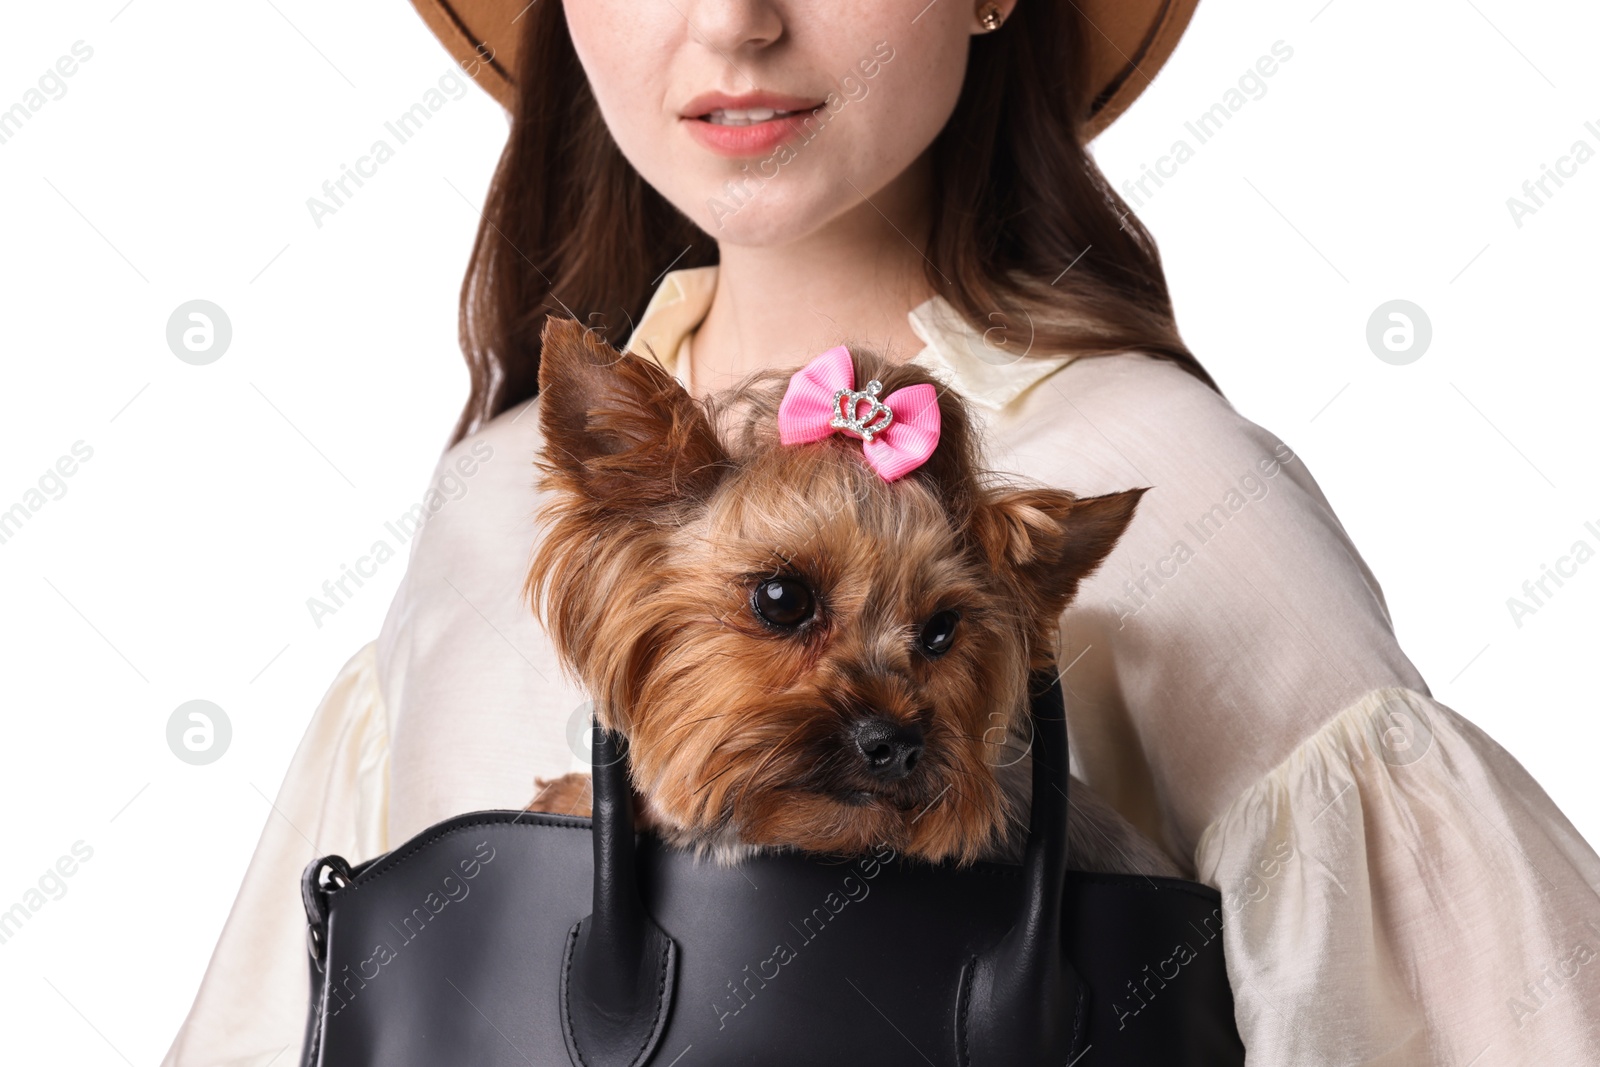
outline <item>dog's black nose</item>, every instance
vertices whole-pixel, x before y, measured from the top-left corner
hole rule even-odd
[[[880,717],[871,717],[857,720],[851,729],[851,739],[872,775],[883,780],[899,780],[909,775],[915,767],[923,751],[923,732],[917,725],[900,725]]]

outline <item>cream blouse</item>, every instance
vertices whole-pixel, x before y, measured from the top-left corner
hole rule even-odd
[[[1151,485],[1127,534],[1064,615],[1062,649],[1074,770],[1225,897],[1225,954],[1251,1066],[1600,1064],[1600,859],[1527,772],[1492,739],[1435,699],[1395,640],[1381,590],[1299,456],[1177,365],[1138,353],[1087,359],[1000,356],[938,296],[909,312],[924,347],[914,361],[944,377],[973,403],[989,445],[989,465],[1088,495]],[[188,1018],[163,1063],[172,1067],[263,1067],[291,1062],[305,1029],[309,980],[298,876],[313,857],[334,852],[359,861],[396,847],[432,823],[465,811],[525,806],[535,778],[584,768],[578,735],[588,718],[584,692],[562,674],[550,642],[519,595],[541,506],[531,459],[541,440],[532,400],[500,416],[445,454],[434,477],[451,498],[413,540],[407,572],[376,642],[359,650],[331,684],[294,756]],[[685,381],[687,340],[710,306],[716,267],[668,273],[628,344]]]

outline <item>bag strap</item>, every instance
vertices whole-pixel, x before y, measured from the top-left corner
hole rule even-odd
[[[309,1067],[320,1062],[325,1016],[324,987],[327,983],[325,968],[328,951],[328,899],[330,894],[350,884],[353,878],[352,866],[340,855],[330,855],[310,862],[302,873],[302,900],[307,916],[307,946],[310,958],[310,1002],[301,1060],[302,1067]]]
[[[588,1067],[638,1067],[648,1061],[664,1031],[672,1001],[678,948],[646,912],[638,890],[632,798],[626,759],[614,735],[595,724],[593,728],[592,805],[593,911],[569,932],[561,982],[562,1029],[571,1062]]]

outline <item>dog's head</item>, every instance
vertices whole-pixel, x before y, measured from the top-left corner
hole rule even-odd
[[[1003,483],[984,469],[964,400],[917,366],[855,352],[856,380],[878,379],[886,393],[923,381],[939,389],[939,445],[920,467],[890,483],[864,461],[861,438],[840,433],[803,445],[781,445],[775,416],[790,372],[764,371],[724,394],[698,401],[652,362],[611,349],[571,320],[551,319],[545,327],[540,375],[541,487],[551,491],[526,589],[568,668],[594,695],[602,724],[626,736],[634,781],[655,824],[678,842],[714,848],[735,843],[857,854],[883,842],[919,858],[971,860],[1001,839],[1007,814],[995,772],[1025,716],[1028,671],[1052,664],[1059,614],[1127,527],[1143,489],[1083,499],[1065,491]]]

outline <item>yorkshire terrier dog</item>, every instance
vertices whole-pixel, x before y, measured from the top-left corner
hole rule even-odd
[[[572,320],[550,318],[544,328],[540,371],[541,488],[551,492],[525,590],[569,672],[594,698],[599,723],[625,738],[640,825],[670,842],[732,862],[753,849],[784,848],[836,855],[863,854],[882,844],[927,861],[1016,860],[1025,837],[1031,789],[1027,684],[1030,669],[1053,667],[1059,618],[1081,582],[1107,555],[1133,517],[1142,489],[1092,497],[1008,482],[983,469],[971,416],[962,397],[915,365],[840,346],[795,372],[764,371],[702,401],[647,359],[618,352]],[[1074,778],[1070,789],[1069,856],[1078,869],[1177,876],[1174,862]],[[531,810],[589,814],[589,775],[573,774],[538,784]]]

